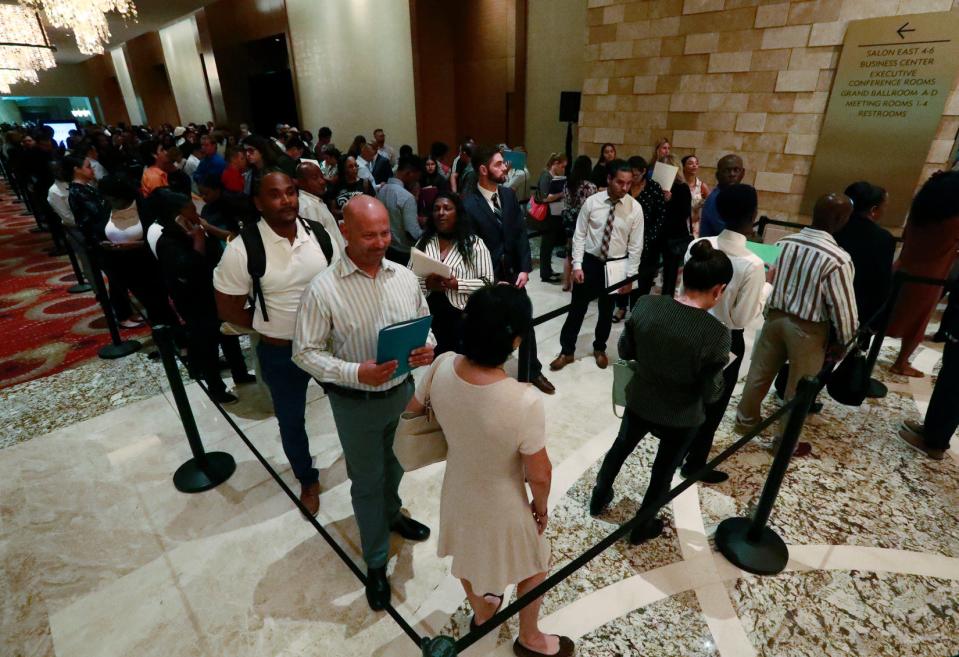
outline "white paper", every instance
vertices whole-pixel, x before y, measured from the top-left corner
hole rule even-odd
[[[678,167],[660,162],[656,162],[654,166],[652,179],[660,185],[664,191],[669,191],[673,185],[679,169]]]
[[[609,260],[605,263],[606,275],[606,283],[605,287],[618,283],[626,278],[627,258],[620,258],[622,259]],[[618,288],[609,294],[618,294]]]
[[[413,272],[419,277],[424,279],[431,274],[437,274],[445,279],[452,278],[452,271],[450,267],[442,262],[431,257],[415,247],[411,249],[411,262]]]

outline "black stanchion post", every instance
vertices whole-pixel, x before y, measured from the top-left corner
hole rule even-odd
[[[171,327],[161,325],[154,328],[153,337],[159,351],[181,421],[194,457],[179,467],[173,477],[175,487],[182,492],[191,493],[201,492],[212,488],[227,480],[236,469],[235,461],[230,454],[223,452],[205,452],[176,361],[174,342]]]
[[[103,347],[98,351],[98,356],[103,359],[117,359],[131,354],[139,350],[142,346],[140,342],[135,340],[124,341],[120,335],[117,321],[109,302],[109,297],[103,277],[95,251],[88,247],[87,256],[90,263],[93,275],[93,283],[97,300],[101,305],[111,338],[111,344]]]
[[[810,406],[818,390],[818,380],[806,377],[800,381],[797,390],[797,404],[791,412],[779,446],[752,519],[739,517],[727,519],[720,523],[715,534],[715,542],[720,551],[731,563],[748,572],[767,575],[776,574],[784,569],[788,561],[788,548],[780,536],[766,525],[797,443]]]
[[[75,276],[78,283],[68,288],[68,292],[72,294],[87,292],[94,288],[86,282],[85,278],[69,239],[65,237],[65,248]]]
[[[423,657],[456,657],[457,653],[455,639],[444,635],[431,638],[424,637],[422,643],[422,653]]]

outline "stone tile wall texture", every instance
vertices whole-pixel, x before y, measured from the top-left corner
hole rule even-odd
[[[579,151],[595,159],[603,142],[615,143],[621,156],[640,154],[648,159],[658,138],[670,138],[676,156],[695,152],[701,161],[701,179],[712,186],[716,161],[729,151],[742,154],[747,171],[745,181],[758,187],[761,212],[778,219],[808,221],[799,210],[848,22],[865,18],[959,9],[959,0],[796,0],[773,2],[763,0],[588,0],[586,66],[579,129]],[[920,180],[946,163],[959,127],[959,86],[955,86],[950,95]]]

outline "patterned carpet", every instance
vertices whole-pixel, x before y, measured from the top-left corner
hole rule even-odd
[[[92,293],[71,294],[66,290],[76,282],[67,256],[51,257],[46,252],[52,247],[49,233],[30,233],[36,222],[4,184],[0,183],[0,389],[55,373],[97,356],[98,349],[109,342],[109,335],[100,309]]]

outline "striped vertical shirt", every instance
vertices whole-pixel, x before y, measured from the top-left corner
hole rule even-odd
[[[495,282],[495,276],[489,251],[481,239],[474,237],[472,243],[472,256],[470,261],[465,260],[455,243],[444,259],[441,255],[439,236],[434,236],[421,248],[422,252],[431,257],[442,262],[451,268],[454,277],[457,281],[457,289],[434,293],[444,293],[452,306],[460,310],[464,309],[470,295],[484,286]],[[425,278],[419,278],[420,290],[426,295],[432,293],[426,289]],[[412,269],[412,261],[408,266]]]
[[[384,259],[375,278],[360,270],[345,253],[330,267],[314,278],[303,294],[297,316],[292,352],[294,363],[320,381],[365,391],[387,390],[401,383],[408,375],[400,375],[380,386],[369,386],[359,382],[358,373],[360,364],[376,358],[379,331],[386,326],[428,315],[429,310],[415,275],[405,267]],[[431,333],[427,344],[436,345]]]
[[[776,263],[777,270],[772,294],[768,306],[796,316],[807,321],[820,322],[830,321],[834,327],[840,344],[845,344],[852,339],[858,326],[857,309],[853,285],[854,267],[850,255],[839,246],[830,233],[812,228],[805,228],[798,233],[785,237],[777,243],[783,248]]]

